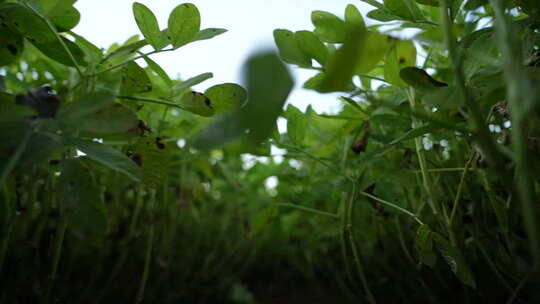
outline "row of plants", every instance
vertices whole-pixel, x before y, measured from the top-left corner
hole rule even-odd
[[[324,11],[312,11],[313,30],[276,29],[273,34],[278,50],[253,54],[244,64],[245,84],[223,83],[198,92],[191,88],[212,77],[210,72],[184,79],[173,79],[150,57],[226,33],[225,28],[200,29],[201,14],[194,4],[184,2],[171,11],[165,29],[146,5],[134,2],[133,15],[141,33],[103,50],[73,31],[81,17],[72,0],[0,0],[0,245],[1,303],[104,303],[113,302],[216,303],[363,302],[367,303],[487,301],[517,303],[538,302],[540,250],[539,198],[540,146],[539,142],[540,6],[536,1],[464,0],[362,0],[375,8],[366,15],[376,23],[369,26],[353,3],[346,7],[342,18]],[[303,86],[321,93],[342,92],[343,109],[333,114],[317,113],[310,107],[303,111],[286,102],[294,83],[285,63],[315,73]],[[275,126],[278,118],[286,118],[287,131],[281,134]],[[256,156],[250,165],[245,159]],[[278,181],[270,188],[268,180]]]

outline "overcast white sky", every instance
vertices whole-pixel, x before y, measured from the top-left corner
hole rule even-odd
[[[190,0],[198,7],[201,14],[201,28],[215,27],[228,29],[228,32],[212,39],[193,43],[183,47],[174,52],[154,55],[153,57],[173,78],[179,75],[184,79],[206,72],[213,72],[215,76],[194,88],[201,91],[215,84],[227,82],[241,83],[241,66],[251,52],[264,48],[275,48],[272,33],[275,28],[285,28],[293,31],[314,29],[310,19],[311,10],[324,10],[342,17],[347,4],[355,4],[363,14],[373,8],[358,0],[230,0],[226,1],[216,0]],[[135,1],[127,0],[80,0],[75,4],[81,13],[81,21],[74,31],[100,47],[106,48],[114,42],[122,42],[139,31],[133,17],[131,5]],[[290,102],[304,110],[310,103],[318,111],[331,111],[339,108],[340,103],[336,98],[339,94],[321,94],[300,88],[303,82],[316,73],[289,66],[296,80],[296,87],[289,98]],[[155,13],[162,29],[167,27],[168,16],[172,9],[183,2],[168,0],[139,0]]]

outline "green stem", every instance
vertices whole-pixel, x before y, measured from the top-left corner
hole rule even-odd
[[[135,57],[128,60],[126,60],[120,63],[109,67],[103,70],[97,72],[92,75],[95,76],[112,70],[120,67],[132,61],[143,58],[147,56],[159,53],[167,52],[176,50],[174,49],[176,48],[169,48],[171,49],[156,50],[146,53],[140,55]]]
[[[54,287],[56,280],[59,263],[62,251],[62,249],[65,233],[67,229],[68,223],[68,219],[64,216],[63,216],[60,224],[57,228],[54,244],[54,254],[50,277],[49,280],[49,284],[46,293],[45,299],[45,303],[49,303],[50,297]]]
[[[356,267],[358,274],[359,275],[365,292],[369,303],[373,304],[377,303],[370,288],[362,265],[360,260],[360,256],[357,249],[356,245],[356,241],[354,236],[354,232],[352,226],[352,213],[354,205],[355,200],[357,195],[357,186],[355,181],[352,186],[352,192],[346,206],[346,210],[343,210],[346,214],[345,228],[348,233],[349,241],[349,245],[351,248],[353,255],[354,263]]]
[[[340,218],[339,215],[332,213],[312,208],[299,205],[290,203],[275,203],[276,206],[287,207],[288,207],[316,214],[333,218],[338,219]]]
[[[408,210],[390,202],[384,200],[368,193],[361,191],[360,190],[359,194],[365,196],[374,200],[382,204],[397,210],[413,218],[418,224],[423,225],[424,225],[423,221],[420,220],[417,216],[417,215]]]
[[[415,137],[415,143],[416,151],[421,172],[423,185],[425,191],[427,195],[427,200],[432,210],[433,214],[438,214],[438,209],[434,202],[434,198],[433,194],[431,190],[431,183],[430,176],[427,170],[427,165],[424,153],[422,142],[420,137]],[[411,109],[414,110],[416,102],[415,92],[413,88],[408,88],[407,93]],[[412,119],[412,128],[415,129],[420,127],[420,123],[417,118],[413,116]]]
[[[465,76],[463,70],[463,56],[459,54],[457,44],[453,32],[453,22],[450,16],[449,0],[439,0],[440,4],[441,20],[444,36],[445,43],[448,51],[450,60],[454,67],[453,71],[458,91],[467,108],[472,126],[474,137],[487,161],[491,165],[500,173],[501,177],[505,178],[503,160],[498,150],[497,146],[487,127],[482,116],[479,104],[466,86]]]
[[[150,189],[149,192],[150,196],[149,201],[149,206],[150,224],[147,241],[147,246],[145,256],[145,263],[142,277],[136,300],[136,304],[142,303],[144,297],[144,293],[147,283],[149,275],[149,272],[152,254],[155,231],[154,214],[156,191],[155,189]]]
[[[496,16],[495,28],[504,63],[504,74],[507,86],[507,97],[511,108],[512,128],[512,146],[515,157],[517,187],[522,207],[522,212],[529,241],[531,253],[536,268],[540,267],[540,221],[540,208],[535,206],[537,199],[532,169],[528,148],[528,138],[527,133],[529,116],[535,113],[532,108],[537,105],[538,92],[532,84],[522,64],[522,53],[519,42],[511,23],[507,19],[504,12],[504,3],[500,0],[490,0]]]

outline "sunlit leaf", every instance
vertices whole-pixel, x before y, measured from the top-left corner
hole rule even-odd
[[[330,13],[322,11],[313,11],[311,15],[311,20],[315,28],[314,33],[322,40],[327,42],[336,43],[341,43],[345,41],[346,29],[345,22],[336,16]]]
[[[360,12],[357,7],[351,4],[350,4],[346,6],[345,15],[345,21],[349,23],[359,27],[364,28],[366,27],[364,20]]]
[[[137,24],[141,32],[145,38],[154,49],[158,50],[164,47],[168,43],[164,39],[159,27],[157,19],[151,10],[143,4],[135,2],[132,7],[134,16]]]
[[[193,40],[193,41],[206,40],[210,39],[219,35],[223,34],[228,31],[226,29],[218,28],[208,28],[199,31]]]
[[[304,55],[312,59],[314,59],[318,62],[323,66],[327,63],[328,54],[328,50],[323,43],[316,35],[309,31],[297,31],[294,35],[298,48],[302,51]]]
[[[171,13],[168,20],[168,25],[167,36],[174,48],[177,48],[190,42],[196,37],[200,29],[200,14],[196,6],[190,3],[184,3],[176,7]]]
[[[401,78],[399,74],[402,68],[413,66],[415,66],[416,60],[416,49],[412,41],[405,41],[398,41],[389,51],[386,56],[385,62],[384,73],[385,80],[390,83],[394,85],[402,87],[407,85]]]
[[[285,62],[298,65],[302,67],[311,67],[311,58],[307,55],[300,49],[300,45],[295,38],[295,34],[288,30],[278,29],[273,31],[274,40],[279,50],[280,56]]]
[[[303,113],[297,108],[291,104],[289,104],[285,113],[285,117],[287,118],[287,134],[289,139],[293,144],[298,146],[302,145],[306,132],[308,125],[308,121],[307,116]]]

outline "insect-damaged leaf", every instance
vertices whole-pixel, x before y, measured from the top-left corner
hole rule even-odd
[[[130,95],[136,93],[142,93],[150,91],[152,89],[152,85],[150,80],[144,69],[139,66],[135,61],[130,61],[123,67],[122,76],[122,83],[120,91],[120,95]]]
[[[132,7],[134,16],[137,24],[141,32],[145,38],[154,49],[158,50],[164,47],[167,43],[164,39],[159,27],[157,19],[151,10],[143,4],[135,2]]]
[[[386,81],[394,85],[402,87],[408,85],[401,79],[400,74],[401,69],[410,66],[415,66],[416,60],[416,49],[412,41],[403,40],[402,42],[401,40],[394,44],[388,52],[385,59],[384,76]]]
[[[208,97],[201,93],[193,91],[189,91],[182,95],[178,104],[183,109],[192,113],[207,117],[214,115],[215,111],[211,101]]]
[[[300,45],[295,38],[295,34],[288,30],[280,29],[276,29],[273,33],[274,39],[277,46],[279,50],[280,55],[283,60],[288,63],[295,64],[302,67],[311,67],[311,58],[307,55],[300,49]]]
[[[69,138],[65,140],[65,144],[72,146],[85,153],[90,158],[100,163],[113,170],[121,172],[125,174],[135,181],[139,181],[140,177],[140,170],[134,162],[126,156],[117,150],[103,144],[89,140],[87,140],[76,138]]]
[[[275,122],[282,110],[284,104],[293,86],[293,81],[288,71],[277,55],[273,53],[262,53],[251,56],[248,60],[245,66],[245,79],[247,80],[248,96],[248,103],[238,111],[226,117],[205,129],[197,139],[195,144],[198,148],[209,149],[220,146],[244,134],[247,141],[254,145],[258,144],[271,135],[275,127]]]
[[[135,146],[130,157],[139,167],[141,170],[141,180],[146,187],[153,188],[158,188],[163,184],[167,176],[169,164],[169,160],[170,146],[162,142],[160,137],[142,137]]]
[[[94,177],[88,168],[83,165],[79,159],[68,159],[63,161],[61,170],[61,174],[58,180],[56,189],[57,197],[57,202],[64,214],[69,220],[69,228],[79,232],[88,233],[104,234],[107,230],[107,210],[105,205],[101,198],[99,186],[96,183]]]
[[[55,41],[56,39],[55,33],[50,30],[45,20],[44,20],[32,10],[18,3],[13,3],[8,3],[0,4],[0,24],[4,24],[16,32],[18,32],[31,42],[40,43],[47,43]]]
[[[190,3],[185,3],[176,7],[171,13],[168,20],[168,28],[167,32],[168,38],[173,46],[173,47],[177,48],[190,42],[196,37],[200,29],[200,14],[196,6]]]
[[[18,33],[13,31],[6,26],[6,27],[0,25],[0,66],[8,65],[13,62],[19,57],[23,50],[24,46],[22,36]]]
[[[229,112],[238,109],[246,100],[247,96],[247,92],[244,88],[239,85],[232,83],[226,83],[209,87],[204,93],[210,100],[216,112],[216,113],[220,113]]]

